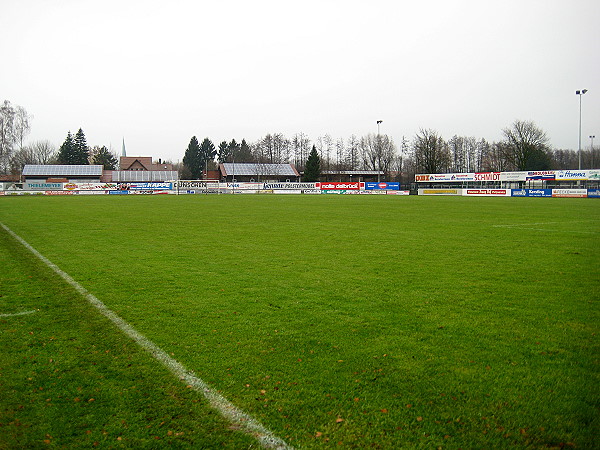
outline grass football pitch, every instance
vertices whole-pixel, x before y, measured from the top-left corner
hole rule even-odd
[[[182,196],[0,197],[0,222],[12,230],[152,342],[289,445],[298,448],[455,448],[560,447],[595,448],[600,427],[599,392],[600,203],[593,199],[484,198],[367,196],[192,195]],[[6,231],[0,227],[0,448],[69,448],[97,446],[104,448],[257,448],[258,442],[209,406],[202,393],[186,385],[140,347]]]

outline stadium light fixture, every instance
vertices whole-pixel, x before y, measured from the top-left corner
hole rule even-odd
[[[581,115],[582,107],[582,103],[581,99],[583,94],[587,93],[587,89],[582,89],[584,90],[577,90],[575,95],[579,95],[580,104],[579,125],[579,135],[578,156],[578,169],[581,170],[581,125],[582,119],[581,121],[582,113]]]
[[[594,152],[593,141],[595,137],[595,135],[590,135],[589,137],[591,141],[590,149],[591,155],[591,161],[592,165],[591,169],[595,168],[594,167]]]

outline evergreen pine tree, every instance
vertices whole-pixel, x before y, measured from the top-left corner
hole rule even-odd
[[[242,141],[236,154],[236,161],[249,163],[254,161],[251,148],[250,147],[245,140],[246,139],[242,139]]]
[[[71,164],[78,164],[82,165],[89,164],[89,150],[83,130],[80,128],[76,134],[73,140],[74,146],[74,162]]]
[[[192,179],[200,179],[202,172],[202,165],[200,159],[200,147],[196,136],[193,136],[190,141],[187,148],[183,159],[183,163],[185,167],[189,170]]]
[[[208,162],[213,161],[217,153],[214,145],[209,138],[205,138],[202,142],[200,146],[199,153],[199,159],[200,175],[208,164]]]
[[[306,162],[304,174],[304,182],[315,182],[319,181],[321,173],[320,164],[320,159],[317,150],[314,144]]]
[[[67,136],[65,140],[61,146],[58,151],[57,158],[57,164],[63,164],[68,165],[75,164],[74,145],[73,137],[69,131]]]
[[[103,145],[94,155],[92,159],[92,163],[96,165],[103,165],[105,170],[116,170],[118,162],[116,157]]]
[[[228,159],[230,155],[229,156],[228,149],[228,144],[226,141],[222,141],[219,145],[218,150],[218,162],[221,163],[229,162]]]

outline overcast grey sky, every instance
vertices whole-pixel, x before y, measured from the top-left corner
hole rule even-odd
[[[590,147],[589,134],[595,134],[600,145],[600,2],[596,0],[465,0],[461,1],[315,0],[223,0],[215,1],[167,0],[0,0],[0,99],[22,106],[34,117],[28,141],[47,139],[59,147],[68,132],[83,128],[90,145],[107,145],[119,154],[124,137],[128,155],[181,160],[191,136],[208,137],[217,145],[221,140],[254,141],[268,133],[307,134],[313,141],[328,132],[334,139],[377,132],[376,120],[383,120],[380,129],[399,145],[403,135],[410,141],[421,127],[436,130],[447,140],[455,134],[500,141],[502,130],[516,120],[532,120],[547,133],[553,147],[578,149],[579,98],[574,90],[589,89],[583,97],[582,147]]]

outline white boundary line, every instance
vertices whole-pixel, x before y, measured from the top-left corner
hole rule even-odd
[[[110,320],[123,332],[151,355],[174,375],[187,385],[202,393],[212,407],[216,409],[220,414],[247,434],[253,435],[264,448],[275,449],[292,449],[287,443],[276,436],[253,417],[239,409],[206,383],[159,347],[136,330],[111,310],[102,302],[82,286],[69,275],[58,267],[0,221],[0,226],[51,269],[62,278],[84,297],[93,306],[102,314]]]
[[[10,317],[26,315],[31,314],[36,312],[36,310],[30,310],[32,311],[27,311],[15,313],[8,313],[0,314],[0,317]]]

